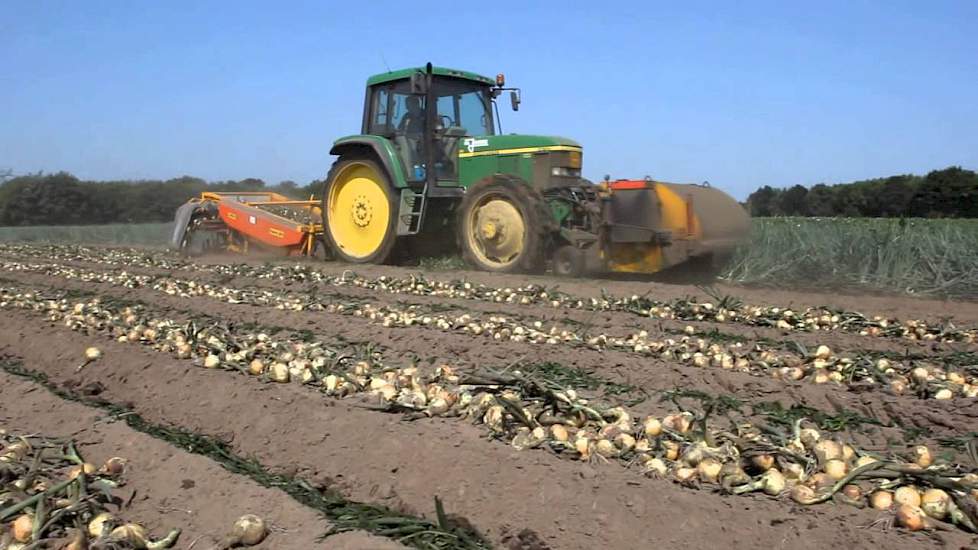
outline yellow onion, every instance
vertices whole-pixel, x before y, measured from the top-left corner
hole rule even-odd
[[[255,357],[249,364],[248,370],[250,374],[257,376],[262,374],[265,370],[265,365],[263,361]]]
[[[643,465],[646,475],[659,476],[665,476],[668,470],[666,464],[661,459],[654,457],[645,457]]]
[[[656,437],[661,434],[662,426],[659,420],[654,417],[647,417],[643,423],[643,427],[644,433],[647,437],[652,438]]]
[[[842,447],[842,460],[846,462],[850,462],[855,456],[855,451],[849,444],[843,444]]]
[[[94,474],[97,470],[93,464],[86,462],[82,464],[77,466],[72,467],[68,472],[68,478],[73,479],[77,478],[82,472],[87,475]]]
[[[815,491],[811,488],[802,484],[796,484],[791,489],[791,498],[796,502],[800,504],[808,504],[813,501],[816,495]]]
[[[87,361],[94,361],[102,357],[102,353],[100,349],[96,347],[90,347],[85,350],[84,354]]]
[[[670,440],[662,442],[662,447],[664,451],[664,455],[667,460],[673,461],[677,460],[679,456],[679,445],[675,442]]]
[[[947,516],[949,508],[950,498],[946,492],[940,489],[932,488],[925,491],[921,498],[921,509],[929,516],[935,519],[942,520]]]
[[[607,458],[614,457],[618,455],[618,451],[612,442],[606,439],[599,439],[596,443],[595,448],[596,452],[601,456]]]
[[[805,467],[799,464],[792,462],[788,462],[782,467],[782,472],[788,480],[804,481],[806,477]]]
[[[767,454],[757,454],[750,457],[750,462],[753,467],[762,472],[769,470],[774,464],[774,459],[773,455]]]
[[[662,425],[665,428],[683,434],[684,434],[690,430],[692,422],[692,415],[688,413],[680,413],[666,416],[663,420]]]
[[[799,435],[798,437],[802,444],[807,449],[812,449],[820,439],[820,432],[813,428],[804,428],[799,431]]]
[[[221,365],[221,361],[219,357],[214,354],[208,354],[203,361],[203,368],[213,369],[218,367]]]
[[[925,445],[920,445],[913,448],[914,456],[914,462],[922,468],[926,468],[933,464],[933,458],[929,448]]]
[[[905,485],[896,489],[894,493],[894,501],[899,504],[912,506],[913,507],[919,507],[921,503],[921,497],[919,492],[914,486]]]
[[[918,507],[906,504],[901,504],[896,511],[896,518],[899,525],[911,531],[917,531],[927,528],[928,526],[924,512]]]
[[[264,540],[268,533],[266,525],[263,519],[253,514],[247,514],[240,517],[234,524],[231,531],[224,541],[224,548],[229,548],[237,546],[253,546],[258,544]]]
[[[698,462],[696,468],[701,480],[707,482],[716,482],[720,474],[722,468],[722,464],[714,458],[707,457]]]
[[[615,437],[614,442],[617,447],[621,449],[622,452],[626,452],[632,450],[636,445],[636,441],[634,437],[627,433],[620,433]]]
[[[102,466],[99,471],[108,475],[113,476],[119,475],[124,472],[127,461],[125,458],[119,457],[110,457]]]
[[[857,468],[876,462],[878,460],[868,455],[864,455],[857,458],[855,464]]]
[[[878,510],[887,510],[891,508],[893,504],[893,493],[886,490],[877,490],[870,495],[869,499],[871,507]]]
[[[27,542],[31,539],[34,526],[34,519],[32,515],[24,514],[17,517],[12,524],[11,531],[14,540],[18,542]]]
[[[110,532],[116,522],[116,518],[110,513],[106,512],[102,512],[89,521],[87,527],[87,531],[90,536],[94,538],[98,538],[103,536]]]
[[[128,543],[134,547],[139,549],[146,548],[147,542],[147,534],[145,528],[140,525],[132,523],[128,523],[112,530],[110,534],[110,538]]]
[[[953,392],[947,388],[943,388],[939,390],[934,394],[934,399],[939,400],[949,400],[953,398]]]
[[[814,355],[816,359],[826,360],[826,359],[830,358],[832,353],[830,347],[823,345],[818,346]]]
[[[591,457],[592,442],[588,437],[579,434],[574,443],[575,448],[580,455],[582,460],[587,460]]]
[[[813,488],[820,489],[827,488],[833,486],[836,480],[824,472],[817,472],[810,477],[806,483]]]
[[[842,458],[842,447],[835,441],[827,439],[821,439],[813,446],[813,451],[817,458],[820,464],[824,464],[829,460]]]
[[[73,535],[67,544],[63,548],[63,550],[89,550],[88,540],[83,530],[78,529],[74,531]]]
[[[847,484],[842,488],[842,492],[845,496],[854,501],[861,501],[863,496],[862,489],[858,485],[852,484]]]
[[[831,459],[826,461],[823,469],[827,475],[835,480],[840,480],[846,476],[848,468],[845,461],[838,459]]]
[[[695,479],[697,475],[697,471],[695,468],[685,467],[682,467],[675,469],[674,474],[675,479],[681,483],[686,484],[692,483]]]
[[[493,405],[487,409],[483,417],[483,422],[493,431],[498,433],[505,431],[505,425],[504,421],[505,413],[505,409],[500,405]]]
[[[279,362],[275,362],[270,367],[268,372],[271,380],[280,383],[287,383],[290,379],[290,375],[288,367],[286,364]]]
[[[569,440],[569,434],[567,430],[563,425],[559,424],[555,424],[550,426],[550,431],[552,436],[554,440],[558,441],[565,442]]]

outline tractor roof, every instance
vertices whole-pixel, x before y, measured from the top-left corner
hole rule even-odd
[[[412,73],[425,71],[425,67],[416,67],[390,71],[369,77],[366,85],[371,86],[382,83],[410,78]],[[485,84],[495,84],[495,80],[491,78],[471,72],[442,67],[433,67],[433,74],[442,76],[446,76],[470,80]]]

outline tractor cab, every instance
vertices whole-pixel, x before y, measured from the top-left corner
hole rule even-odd
[[[485,77],[471,73],[449,69],[431,67],[427,69],[409,69],[377,75],[368,79],[362,134],[384,137],[393,144],[409,185],[415,186],[431,183],[441,186],[458,186],[458,152],[466,140],[474,140],[494,135],[496,130],[493,118],[493,99],[500,92],[497,83]]]

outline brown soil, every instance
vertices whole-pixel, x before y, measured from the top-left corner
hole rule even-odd
[[[335,400],[303,386],[266,384],[228,372],[204,370],[143,347],[84,336],[25,312],[5,312],[0,320],[0,350],[47,374],[53,382],[74,388],[100,383],[100,398],[127,405],[151,422],[178,426],[231,441],[236,453],[256,458],[273,469],[341,490],[346,497],[434,518],[434,496],[442,498],[449,513],[461,516],[501,548],[639,548],[648,546],[746,548],[860,548],[973,547],[978,540],[958,530],[913,534],[879,527],[890,514],[833,504],[805,508],[767,497],[732,497],[649,478],[615,464],[584,464],[537,451],[517,451],[502,442],[487,440],[483,428],[449,418],[405,422],[398,416],[365,409],[355,399]],[[266,307],[169,296],[150,289],[132,289],[34,274],[0,272],[0,276],[22,286],[83,290],[107,297],[144,302],[156,315],[182,319],[205,316],[311,332],[317,339],[337,343],[371,342],[380,346],[386,361],[405,362],[411,357],[448,362],[465,370],[547,360],[589,369],[607,380],[631,384],[648,395],[634,410],[660,414],[674,409],[656,393],[678,387],[736,396],[747,403],[778,401],[832,411],[838,407],[881,419],[886,426],[848,435],[863,449],[905,448],[900,425],[930,429],[917,443],[964,435],[978,424],[976,400],[935,401],[880,392],[851,392],[840,386],[782,382],[743,373],[704,369],[629,353],[507,342],[425,328],[386,328],[362,318],[319,312],[288,312]],[[137,517],[158,531],[172,524],[186,529],[181,544],[200,535],[220,534],[235,516],[258,509],[287,531],[275,532],[273,548],[356,547],[373,548],[390,542],[359,533],[312,543],[328,524],[286,496],[229,473],[202,457],[190,455],[115,423],[96,422],[99,413],[6,378],[0,404],[4,422],[19,429],[90,439],[93,457],[126,453],[128,439],[154,450],[138,455],[169,457],[133,471],[132,484],[149,498]],[[367,292],[360,288],[321,286],[320,292],[385,304],[407,303],[448,307],[461,312],[502,313],[531,320],[589,322],[598,330],[619,335],[642,329],[654,334],[682,329],[686,322],[661,323],[623,313],[592,315],[586,312]],[[873,314],[933,320],[952,315],[958,324],[978,324],[978,305],[903,298],[854,297],[721,287],[721,293],[733,294],[750,303],[802,306],[828,305]],[[602,287],[617,295],[652,293],[663,299],[701,293],[697,288],[632,281],[576,281],[467,272],[433,273],[432,278],[460,277],[493,285],[559,284],[562,291],[597,297]],[[807,345],[824,343],[835,349],[906,350],[935,354],[961,348],[831,333],[789,335]],[[786,339],[779,331],[719,323],[689,323],[704,331],[714,328],[745,338]],[[220,282],[227,286],[304,290],[309,286],[240,277]],[[106,357],[77,375],[73,368],[82,349],[97,343]],[[356,266],[360,275],[405,275],[418,270],[395,267]],[[181,470],[193,471],[198,491],[180,490]],[[213,274],[176,270],[176,277],[215,281]],[[338,274],[351,266],[326,263],[321,268]],[[73,262],[98,272],[112,270],[108,265]],[[206,511],[189,518],[166,507]],[[129,272],[167,273],[163,270],[129,268]]]

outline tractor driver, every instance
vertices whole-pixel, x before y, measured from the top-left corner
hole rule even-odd
[[[423,132],[424,126],[424,110],[422,106],[422,101],[420,97],[411,95],[406,98],[406,105],[407,111],[398,125],[398,130],[403,133],[409,135],[419,135]]]

